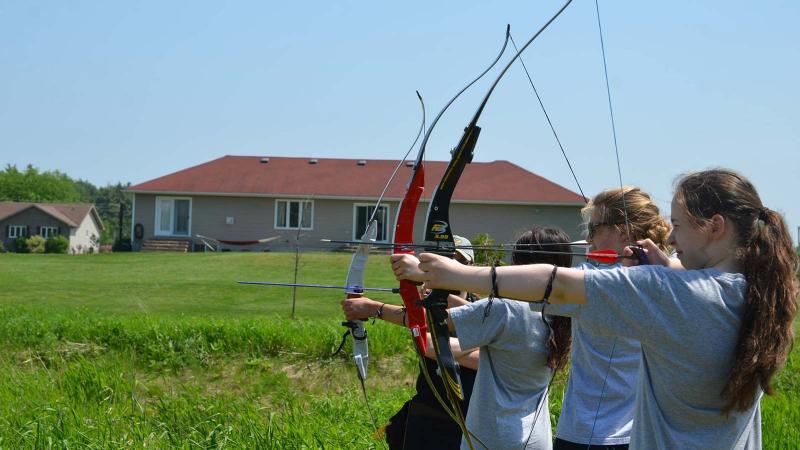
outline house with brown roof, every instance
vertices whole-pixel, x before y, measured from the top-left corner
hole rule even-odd
[[[184,239],[200,249],[197,234],[226,241],[250,241],[279,236],[269,244],[272,249],[289,248],[300,233],[304,244],[328,249],[318,241],[324,238],[342,240],[358,239],[362,233],[373,207],[392,172],[400,161],[286,157],[225,156],[214,160],[132,186],[126,191],[133,194],[133,248],[140,248],[143,242],[156,239]],[[487,233],[498,242],[509,242],[533,224],[561,227],[575,239],[580,239],[580,209],[585,203],[580,195],[507,161],[469,163],[456,188],[451,205],[451,223],[458,234],[471,238],[480,233]],[[405,192],[414,162],[405,162],[389,186],[378,212],[378,241],[391,241],[397,207]],[[448,164],[444,161],[425,161],[426,189],[417,212],[415,236],[420,240],[430,196]]]
[[[0,202],[0,229],[3,233],[2,239],[6,249],[13,249],[15,238],[22,236],[40,235],[45,238],[57,235],[62,235],[69,238],[69,253],[86,253],[97,252],[99,248],[99,240],[104,227],[101,219],[93,204],[81,203],[40,203],[18,202]]]

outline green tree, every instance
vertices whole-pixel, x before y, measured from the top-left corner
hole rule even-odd
[[[65,174],[58,171],[49,171],[41,172],[30,164],[23,171],[19,171],[14,165],[8,165],[0,174],[0,200],[23,202],[75,202],[80,201],[80,195],[73,180]]]
[[[504,264],[503,260],[505,256],[505,251],[498,249],[475,249],[475,264],[482,266],[489,266],[493,264],[500,265]],[[494,239],[487,233],[480,233],[471,240],[472,244],[477,247],[490,246],[496,245]]]
[[[105,229],[101,237],[101,243],[106,244],[115,242],[119,234],[119,219],[120,209],[123,210],[122,232],[123,240],[126,240],[130,232],[132,203],[131,197],[123,192],[131,183],[118,183],[115,185],[109,185],[97,189],[95,196],[93,201],[104,223]]]
[[[98,192],[98,188],[89,182],[88,181],[79,179],[74,181],[75,188],[79,194],[80,200],[81,202],[90,203],[94,202]]]

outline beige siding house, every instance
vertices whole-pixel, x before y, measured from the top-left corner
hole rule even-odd
[[[68,236],[70,253],[86,253],[97,252],[99,248],[99,240],[104,226],[93,204],[73,203],[64,204],[48,203],[0,202],[0,228],[3,232],[2,239],[6,249],[13,249],[15,239],[20,236],[26,236],[39,235],[46,238],[56,235]]]
[[[148,240],[183,239],[191,241],[195,249],[203,248],[198,235],[235,244],[274,237],[265,247],[275,250],[292,248],[298,235],[304,248],[333,249],[331,245],[320,243],[320,239],[352,240],[361,236],[371,209],[398,161],[235,156],[227,156],[130,187],[127,191],[133,194],[133,248],[138,249]],[[487,233],[498,242],[511,242],[521,232],[535,224],[562,228],[575,239],[581,239],[579,209],[585,204],[581,196],[507,161],[469,164],[455,191],[451,207],[451,222],[457,234],[471,238],[480,233]],[[398,205],[404,194],[411,171],[410,164],[405,164],[390,185],[379,212],[379,240],[391,242]],[[417,211],[417,238],[421,239],[430,192],[440,179],[448,162],[429,160],[426,164],[426,193]]]

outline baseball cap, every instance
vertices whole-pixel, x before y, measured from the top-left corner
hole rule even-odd
[[[467,260],[468,263],[473,263],[475,259],[474,254],[474,250],[471,248],[457,248],[454,250]],[[454,243],[456,247],[463,246],[472,246],[471,242],[467,239],[461,236],[453,235]]]

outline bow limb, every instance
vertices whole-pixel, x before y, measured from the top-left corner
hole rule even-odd
[[[369,255],[372,241],[373,243],[377,236],[377,221],[372,220],[361,238],[361,242],[352,257],[346,280],[346,294],[347,298],[360,297],[364,291],[364,272]],[[365,328],[363,320],[342,321],[342,325],[350,329],[353,342],[353,358],[362,383],[367,377],[368,358],[369,360],[368,349],[367,332]]]
[[[409,245],[413,243],[413,228],[416,210],[424,188],[424,165],[421,157],[424,152],[421,151],[413,170],[406,193],[399,206],[395,226],[393,253],[414,254],[414,248]],[[421,298],[419,288],[409,280],[400,280],[400,294],[405,307],[407,326],[410,330],[419,352],[424,355],[427,345],[427,327],[424,310],[418,303]]]
[[[424,156],[427,143],[432,131],[444,113],[458,97],[493,68],[504,54],[510,38],[510,24],[506,30],[505,39],[501,50],[489,66],[451,98],[439,112],[432,122],[422,141],[412,172],[405,195],[398,208],[393,246],[393,253],[414,254],[413,235],[413,229],[416,209],[424,189],[425,180],[424,169]],[[406,310],[407,324],[421,353],[424,354],[427,347],[426,342],[427,327],[424,309],[418,304],[421,298],[419,288],[410,281],[402,280],[400,284],[400,291]],[[425,115],[424,103],[422,104],[423,112],[423,124]]]
[[[346,298],[352,298],[361,297],[364,291],[364,284],[365,270],[372,244],[376,241],[378,222],[376,217],[382,201],[383,197],[405,159],[414,147],[422,134],[425,124],[424,107],[423,116],[419,130],[411,146],[392,173],[380,194],[368,221],[366,229],[360,240],[356,251],[353,255],[347,274],[345,286]],[[349,320],[341,323],[347,328],[352,338],[352,355],[357,371],[361,388],[369,414],[372,420],[373,426],[377,430],[375,417],[370,407],[365,382],[367,377],[369,356],[368,347],[367,331],[364,326],[364,320]],[[417,92],[418,99],[423,102],[419,92]]]
[[[400,162],[395,168],[381,192],[369,218],[366,230],[360,239],[356,251],[353,255],[348,271],[345,285],[347,298],[361,297],[364,291],[364,272],[369,257],[371,246],[376,242],[378,222],[376,216],[383,198],[399,169],[419,139],[425,127],[425,114],[423,105],[422,120],[417,134],[413,142]],[[353,342],[353,358],[362,384],[367,377],[368,361],[368,347],[367,334],[363,320],[342,321],[342,325],[350,329]],[[417,92],[417,96],[422,103],[422,96]]]

